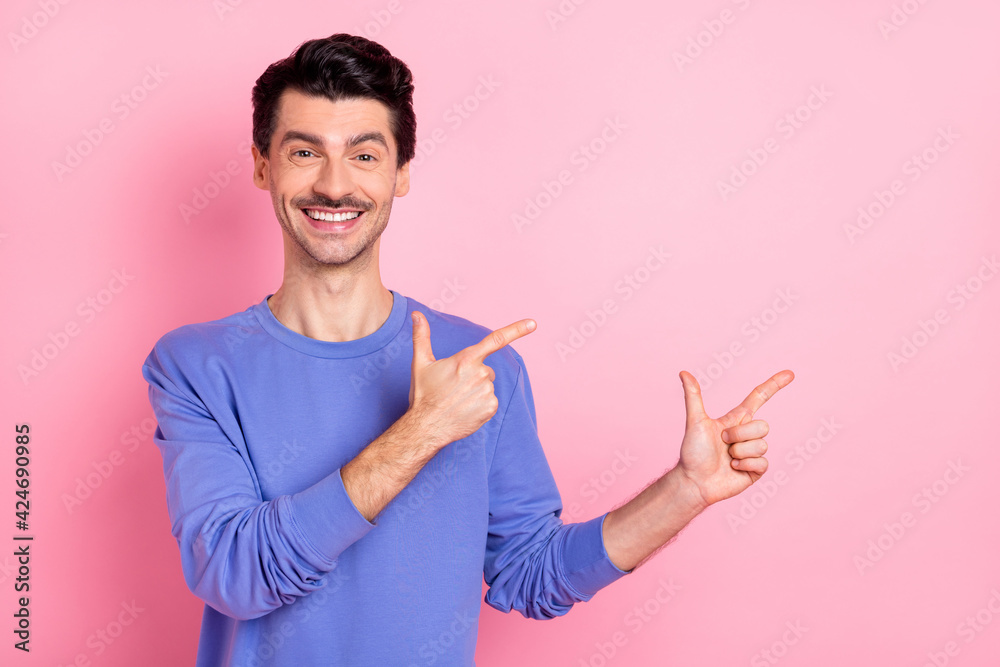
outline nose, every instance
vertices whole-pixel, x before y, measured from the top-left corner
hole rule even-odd
[[[322,166],[313,185],[314,191],[327,197],[332,200],[336,200],[353,192],[355,187],[350,171],[350,167],[338,159],[327,159]]]

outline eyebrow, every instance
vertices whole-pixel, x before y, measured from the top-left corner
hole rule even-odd
[[[378,130],[349,136],[346,142],[346,147],[349,149],[369,141],[381,144],[388,150],[388,145],[385,136]],[[279,147],[296,140],[304,141],[321,147],[325,147],[325,140],[320,136],[312,133],[295,130],[289,130],[284,135]]]

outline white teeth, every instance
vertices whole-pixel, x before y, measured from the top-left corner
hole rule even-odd
[[[312,218],[317,220],[321,220],[329,222],[340,222],[353,219],[359,216],[360,212],[333,213],[311,210],[306,210],[306,214]]]

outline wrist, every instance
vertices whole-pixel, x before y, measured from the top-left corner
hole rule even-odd
[[[443,439],[433,425],[433,421],[420,411],[411,407],[393,425],[398,429],[398,433],[413,444],[420,450],[432,455],[448,444]]]
[[[682,466],[678,465],[666,473],[662,479],[673,486],[677,500],[695,514],[699,513],[712,504],[705,497],[697,483],[689,476]]]

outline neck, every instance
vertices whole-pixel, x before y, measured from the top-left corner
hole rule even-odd
[[[373,271],[354,273],[341,270],[325,270],[321,272],[305,274],[291,270],[287,264],[282,284],[267,302],[276,319],[284,326],[306,337],[329,342],[345,342],[365,337],[377,331],[388,318],[393,304],[392,294],[382,283],[376,261]]]

